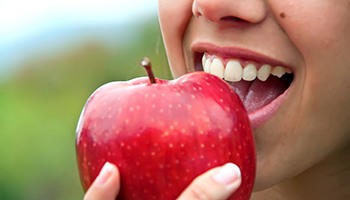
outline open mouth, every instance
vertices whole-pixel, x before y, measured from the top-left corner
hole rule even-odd
[[[266,63],[261,63],[254,61],[244,60],[237,58],[222,58],[218,56],[207,53],[197,53],[195,56],[195,71],[204,71],[215,75],[229,83],[238,95],[242,101],[251,118],[258,118],[255,123],[256,126],[264,121],[269,117],[268,114],[272,115],[272,112],[276,110],[279,105],[281,100],[277,101],[290,87],[294,79],[294,75],[291,69],[287,67],[274,65]]]

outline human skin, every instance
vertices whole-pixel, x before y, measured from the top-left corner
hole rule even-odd
[[[253,199],[345,199],[350,197],[350,125],[349,121],[350,117],[350,50],[350,0],[293,0],[288,1],[274,0],[178,0],[174,1],[166,0],[159,0],[159,20],[170,66],[174,77],[178,77],[186,73],[195,71],[195,64],[194,53],[206,52],[207,45],[197,49],[198,43],[221,48],[253,52],[259,55],[263,55],[284,64],[294,73],[294,79],[282,103],[273,114],[263,123],[254,128],[254,134],[257,151],[257,174]]]

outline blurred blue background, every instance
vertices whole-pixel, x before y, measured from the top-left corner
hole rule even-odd
[[[89,95],[98,87],[107,82],[118,80],[122,81],[145,75],[144,70],[137,64],[143,56],[149,56],[152,60],[156,76],[165,79],[171,79],[160,33],[157,16],[157,0],[53,0],[49,1],[39,0],[0,0],[0,196],[0,200],[24,199],[28,200],[48,199],[52,200],[59,199],[65,200],[82,199],[83,193],[77,170],[75,150],[75,129],[80,112]]]

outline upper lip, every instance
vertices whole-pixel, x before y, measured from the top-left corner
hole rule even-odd
[[[291,69],[293,72],[293,68],[286,63],[284,63],[284,62],[271,57],[252,50],[239,47],[221,47],[214,44],[212,44],[204,42],[199,42],[191,45],[191,49],[194,53],[194,57],[198,56],[198,53],[207,53],[213,55],[218,56],[224,59],[236,58],[239,59],[249,61],[253,61],[259,63],[268,64],[272,66],[282,66]]]

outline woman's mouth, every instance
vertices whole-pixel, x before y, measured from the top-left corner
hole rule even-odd
[[[253,128],[259,127],[275,113],[282,103],[294,79],[294,75],[291,69],[287,67],[279,65],[275,65],[272,63],[263,63],[253,60],[238,58],[232,58],[225,56],[221,56],[205,52],[203,53],[196,53],[195,58],[195,67],[196,71],[204,71],[215,75],[229,83],[241,99],[249,115]]]

